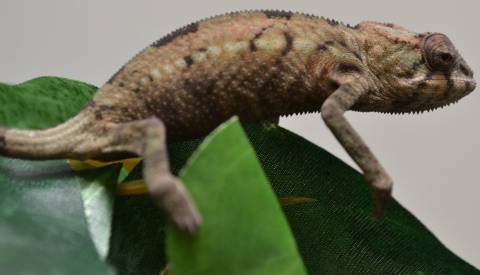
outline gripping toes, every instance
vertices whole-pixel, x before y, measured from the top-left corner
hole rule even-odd
[[[192,199],[189,193],[179,179],[170,174],[168,175],[164,175],[160,177],[153,183],[149,184],[151,196],[160,207],[165,210],[179,230],[186,232],[192,235],[197,232],[202,222],[201,216]]]

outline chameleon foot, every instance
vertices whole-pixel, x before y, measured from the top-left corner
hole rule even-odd
[[[171,175],[167,175],[159,178],[154,184],[150,185],[150,193],[157,204],[159,204],[162,209],[164,209],[171,218],[178,229],[192,235],[196,233],[202,223],[202,219],[200,214],[195,206],[189,193],[181,182],[175,177]]]
[[[387,176],[377,181],[372,184],[373,188],[373,196],[374,212],[374,216],[379,219],[383,218],[385,213],[385,209],[391,198],[392,188],[392,180]]]

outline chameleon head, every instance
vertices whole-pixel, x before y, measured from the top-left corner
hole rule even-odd
[[[390,49],[380,57],[373,52],[374,57],[380,65],[372,70],[378,79],[378,91],[374,91],[365,98],[371,104],[375,101],[374,107],[367,111],[375,111],[395,113],[421,112],[431,110],[454,103],[474,90],[476,86],[472,71],[448,37],[440,33],[428,33],[418,34],[399,27],[395,31],[394,27],[387,37]],[[384,35],[382,41],[387,36]]]
[[[424,64],[423,69],[419,70],[416,75],[409,79],[403,79],[398,82],[413,90],[408,93],[415,101],[415,95],[419,103],[412,104],[410,108],[414,111],[420,111],[433,109],[444,106],[457,101],[471,92],[476,88],[476,83],[473,77],[473,72],[446,35],[439,33],[433,33],[425,36],[420,43],[421,58]],[[407,103],[406,107],[410,106]]]

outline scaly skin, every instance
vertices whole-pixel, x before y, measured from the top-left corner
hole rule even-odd
[[[233,115],[237,115],[244,121],[271,120],[283,115],[320,111],[324,120],[333,133],[362,170],[373,189],[376,216],[382,216],[385,204],[391,194],[392,181],[381,165],[343,115],[347,110],[389,112],[419,112],[443,106],[456,101],[474,90],[476,84],[471,70],[445,35],[434,33],[416,33],[395,25],[372,22],[364,22],[353,27],[335,21],[297,13],[274,11],[247,11],[219,16],[193,23],[161,39],[142,51],[115,74],[98,92],[91,103],[76,117],[55,128],[38,131],[27,131],[0,129],[0,154],[12,157],[32,159],[70,158],[85,159],[89,158],[108,159],[137,154],[145,159],[144,177],[153,197],[169,214],[180,229],[193,233],[201,223],[201,219],[188,193],[180,182],[170,174],[165,148],[166,137],[170,141],[183,140],[204,135]]]

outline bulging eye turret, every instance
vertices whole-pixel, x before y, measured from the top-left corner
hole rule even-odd
[[[425,37],[422,42],[422,46],[423,56],[427,63],[429,67],[432,71],[438,71],[447,72],[453,69],[459,58],[459,54],[453,44],[447,36],[443,34],[438,33],[434,33]]]

